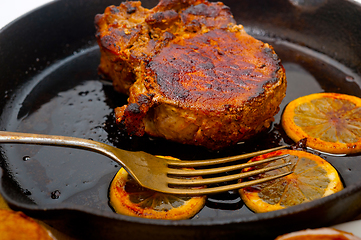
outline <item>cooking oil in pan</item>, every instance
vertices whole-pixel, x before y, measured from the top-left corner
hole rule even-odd
[[[26,87],[19,88],[14,95],[14,101],[7,107],[4,128],[11,131],[64,135],[90,139],[107,143],[127,150],[140,150],[159,155],[169,155],[182,159],[197,159],[214,158],[239,154],[292,142],[285,134],[280,125],[282,111],[288,102],[298,97],[317,92],[339,92],[361,97],[361,79],[351,71],[333,60],[307,49],[284,42],[271,42],[266,40],[272,44],[280,57],[286,70],[288,85],[286,96],[281,105],[272,127],[260,137],[217,152],[212,152],[202,148],[193,146],[186,146],[161,139],[154,139],[146,137],[130,137],[115,125],[113,109],[126,103],[127,96],[114,92],[111,83],[100,80],[97,73],[99,49],[95,46],[63,60],[39,73],[35,78],[29,79]],[[120,167],[117,163],[99,154],[81,150],[55,147],[23,145],[4,145],[3,150],[6,157],[2,165],[18,185],[23,194],[40,206],[45,205],[73,204],[106,211],[112,211],[108,204],[108,188],[112,179]],[[236,190],[208,197],[206,207],[194,218],[199,219],[254,214],[243,204]],[[357,163],[356,156],[345,157],[341,158],[320,154],[338,170],[346,186],[360,180],[361,165]]]

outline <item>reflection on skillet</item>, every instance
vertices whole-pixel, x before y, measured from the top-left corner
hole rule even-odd
[[[72,136],[92,139],[130,150],[141,150],[160,155],[170,155],[182,159],[192,159],[213,158],[249,152],[287,143],[293,143],[286,136],[280,126],[280,117],[286,104],[297,97],[317,92],[329,91],[361,96],[361,81],[359,77],[352,75],[352,71],[327,58],[284,42],[273,42],[269,39],[261,39],[272,44],[282,60],[286,70],[288,85],[286,97],[282,103],[280,113],[275,117],[275,121],[271,129],[258,138],[220,151],[214,152],[196,146],[186,146],[161,139],[151,139],[147,137],[130,137],[115,126],[113,111],[114,107],[122,105],[126,102],[126,96],[116,93],[110,83],[100,81],[96,71],[99,57],[99,48],[95,46],[80,52],[46,69],[32,80],[29,85],[18,91],[12,105],[6,130],[14,131]],[[53,147],[22,145],[4,145],[3,150],[7,158],[3,165],[19,185],[25,196],[40,205],[49,204],[71,203],[112,212],[108,204],[108,186],[120,166],[111,160],[98,154],[81,150]],[[209,197],[205,207],[194,219],[211,217],[254,214],[243,204],[236,191]],[[360,180],[361,165],[357,163],[357,156],[341,157],[321,155],[339,171],[345,186]]]

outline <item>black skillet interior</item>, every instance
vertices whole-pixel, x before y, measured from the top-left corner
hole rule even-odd
[[[114,162],[100,155],[79,150],[59,148],[22,145],[2,145],[0,162],[3,170],[0,191],[12,208],[23,211],[33,217],[41,219],[60,230],[78,238],[91,239],[110,239],[116,236],[134,239],[142,239],[146,237],[185,239],[223,239],[257,237],[269,240],[282,233],[305,228],[326,226],[351,219],[361,213],[361,173],[360,156],[341,157],[321,155],[337,168],[347,189],[328,197],[281,211],[259,214],[254,214],[244,206],[237,194],[233,192],[209,197],[206,207],[193,219],[182,221],[149,220],[116,215],[108,205],[107,192],[110,181],[119,168]],[[210,152],[205,149],[177,144],[158,139],[140,138],[130,138],[114,126],[112,109],[125,103],[126,96],[115,93],[109,83],[101,80],[97,74],[97,66],[99,62],[99,51],[95,41],[93,21],[95,14],[103,12],[106,6],[120,3],[108,0],[97,1],[65,0],[51,3],[23,17],[2,30],[0,34],[0,88],[1,130],[66,135],[94,139],[126,149],[147,151],[154,154],[171,155],[184,159],[211,158],[237,154],[291,142],[283,132],[279,124],[281,112],[276,116],[275,123],[269,131],[255,140],[216,152]],[[345,93],[361,97],[361,11],[361,6],[349,1],[337,0],[271,0],[229,0],[223,2],[230,7],[238,23],[243,24],[250,34],[272,44],[286,68],[288,83],[287,95],[281,106],[281,111],[289,101],[303,95],[324,91]],[[158,1],[144,1],[143,6],[150,8]]]

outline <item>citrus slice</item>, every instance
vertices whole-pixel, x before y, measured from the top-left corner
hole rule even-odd
[[[247,206],[256,213],[267,212],[282,209],[324,197],[339,191],[343,189],[343,185],[339,176],[335,168],[321,157],[315,155],[304,151],[290,150],[279,150],[259,156],[253,158],[249,161],[256,161],[275,156],[289,154],[289,156],[282,159],[255,167],[245,169],[242,171],[247,171],[286,162],[292,162],[289,166],[280,169],[274,170],[252,177],[252,179],[256,179],[274,175],[292,170],[293,173],[281,178],[264,183],[244,188],[239,190],[242,199]]]
[[[339,154],[352,154],[361,152],[361,99],[357,97],[343,94],[333,93],[317,93],[298,98],[289,103],[285,109],[282,118],[282,125],[287,135],[296,142],[302,139],[306,138],[308,147],[325,152]]]
[[[121,168],[112,181],[109,192],[110,204],[117,213],[132,216],[156,219],[167,219],[174,220],[187,219],[191,218],[196,214],[205,206],[206,196],[181,196],[161,193],[141,187],[126,171],[124,168]]]
[[[319,228],[317,229],[310,229],[302,230],[282,235],[277,237],[275,240],[361,240],[361,238],[355,236],[351,233],[346,232],[335,229],[329,228]]]

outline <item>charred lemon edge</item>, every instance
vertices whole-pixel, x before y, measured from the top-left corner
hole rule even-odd
[[[134,202],[130,201],[129,196],[125,190],[124,192],[124,187],[128,178],[128,172],[122,167],[117,173],[113,179],[110,186],[109,191],[109,203],[113,208],[115,212],[121,214],[129,216],[157,219],[178,220],[182,220],[191,218],[199,212],[205,205],[207,195],[197,196],[190,196],[188,200],[182,206],[172,209],[168,211],[157,211],[152,208],[144,208],[140,207]],[[172,157],[157,156],[158,157],[168,158],[180,160]],[[170,195],[172,194],[154,193],[161,195]],[[177,197],[176,195],[173,196]]]
[[[318,165],[325,169],[330,179],[330,182],[323,195],[322,198],[330,195],[337,192],[341,191],[344,187],[341,179],[336,169],[328,162],[322,158],[316,155],[304,151],[294,150],[279,150],[267,154],[261,155],[253,158],[248,162],[260,160],[265,158],[285,154],[295,155],[299,157],[299,158],[304,157],[308,158],[318,163]],[[243,201],[249,209],[257,213],[261,213],[279,210],[287,208],[289,207],[283,206],[279,204],[273,205],[268,203],[264,201],[258,196],[258,192],[247,192],[243,189],[239,189],[239,193]],[[293,179],[294,173],[291,174],[284,177],[284,178]]]
[[[315,99],[325,98],[340,99],[349,101],[353,103],[358,107],[361,107],[361,99],[357,97],[345,94],[335,93],[316,93],[300,97],[290,102],[286,107],[282,115],[282,121],[281,119],[282,126],[287,135],[295,142],[297,142],[305,138],[307,139],[307,146],[313,149],[321,151],[326,153],[339,154],[355,154],[361,152],[361,138],[356,142],[352,143],[330,142],[324,141],[319,138],[312,137],[307,134],[303,129],[295,124],[294,119],[295,113],[294,111],[296,107],[304,103],[309,102]]]

